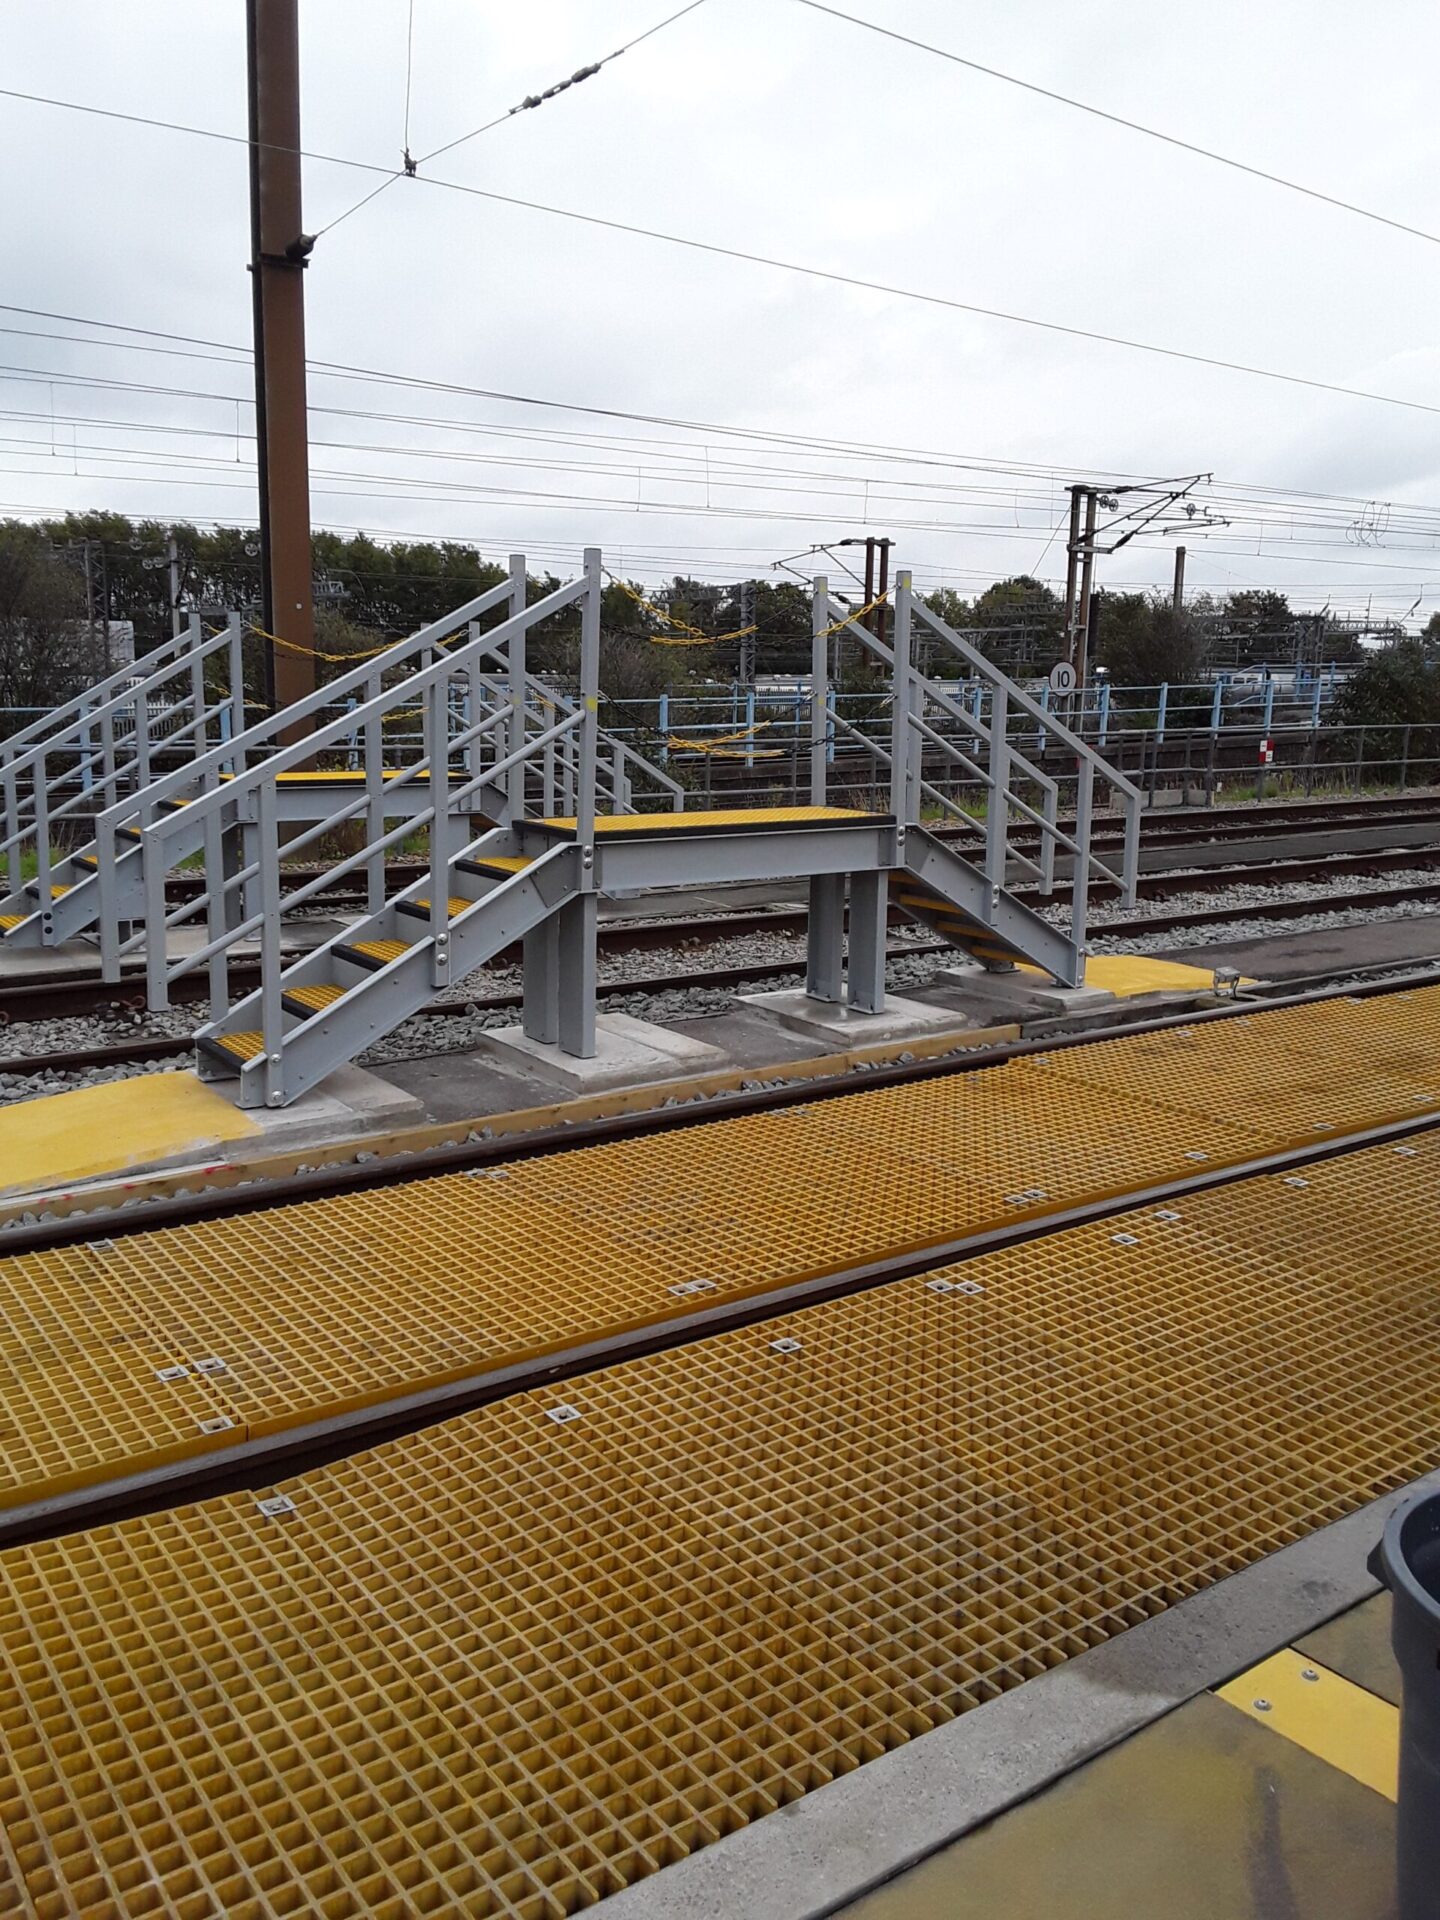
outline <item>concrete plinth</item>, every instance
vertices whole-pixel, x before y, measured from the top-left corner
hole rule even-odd
[[[1006,1011],[1012,1015],[1090,1012],[1115,1005],[1116,994],[1099,986],[1062,987],[1043,975],[1018,969],[1008,972],[994,972],[975,964],[939,969],[934,980],[992,1008]]]
[[[883,1011],[876,1013],[857,1012],[844,1003],[821,1002],[797,990],[783,990],[740,996],[743,1006],[809,1038],[825,1040],[840,1049],[850,1046],[899,1039],[950,1030],[962,1031],[970,1024],[964,1015],[951,1008],[936,1006],[888,994]]]
[[[423,1115],[422,1101],[371,1072],[351,1065],[337,1070],[285,1109],[247,1109],[247,1117],[257,1124],[267,1147],[328,1142],[415,1121]],[[230,1083],[214,1083],[220,1092]]]
[[[722,1049],[654,1024],[619,1013],[596,1017],[596,1054],[588,1059],[566,1054],[559,1047],[531,1039],[520,1026],[493,1029],[479,1036],[479,1047],[494,1053],[499,1063],[575,1092],[589,1092],[676,1078],[692,1072],[705,1072],[725,1064]]]

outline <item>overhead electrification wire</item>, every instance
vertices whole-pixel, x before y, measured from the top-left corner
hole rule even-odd
[[[417,176],[419,167],[501,125],[525,110],[539,107],[554,97],[598,73],[613,61],[703,4],[705,0],[688,0],[685,5],[601,59],[579,68],[567,78],[534,95],[530,95],[505,112],[416,158],[412,158],[409,149],[409,57],[407,52],[406,113],[403,167],[353,205],[318,229],[317,238],[322,237],[376,198],[398,179]],[[411,0],[411,32],[413,38],[413,4]]]
[[[422,174],[422,183],[487,201],[661,243],[714,257],[761,266],[827,284],[842,286],[1135,352],[1402,409],[1440,415],[1440,406],[1335,382],[1031,316],[708,241]],[[245,146],[251,143],[244,137],[2,87],[0,96]],[[389,174],[391,170],[371,163],[305,149],[283,149],[310,159],[370,173]]]
[[[990,66],[976,60],[842,10],[821,0],[799,0],[799,4],[847,23],[1102,120],[1416,238],[1440,245],[1439,235],[1154,128]]]
[[[426,380],[411,375],[387,375],[372,369],[341,370],[332,363],[311,363],[330,377],[504,399],[566,411],[590,412],[605,417],[663,424],[749,444],[745,451],[757,451],[759,446],[782,448],[805,459],[863,459],[873,464],[927,466],[950,472],[982,472],[1052,480],[1082,470],[1042,464],[943,455],[933,450],[902,448],[686,420],[611,408],[595,408]],[[668,458],[695,457],[683,442],[646,436],[611,436],[483,423],[370,409],[327,406],[316,402],[311,411],[329,416],[434,428],[443,431],[540,442],[621,444],[628,452],[637,440],[652,454],[658,449]],[[1393,533],[1401,528],[1400,516],[1432,516],[1440,511],[1415,502],[1399,508],[1372,500],[1245,482],[1220,482],[1209,498],[1234,516],[1233,503],[1239,497],[1263,507],[1266,501],[1315,503],[1313,510],[1331,513],[1335,525],[1351,529],[1380,506]],[[107,380],[88,375],[70,377],[57,369],[13,369],[9,376],[44,385],[72,383],[94,390],[130,391],[198,398],[234,405],[236,396],[191,389]],[[137,332],[147,339],[191,341],[244,357],[244,349],[237,346],[111,322],[0,303],[0,309],[116,332]],[[73,340],[73,344],[103,348],[113,346],[174,356],[173,348],[138,346],[132,341]],[[1267,506],[1262,514],[1249,516],[1264,534],[1286,524],[1289,508],[1275,514]],[[1118,478],[1154,480],[1154,476],[1123,475]],[[213,433],[231,438],[231,430],[215,428]],[[1095,481],[1104,477],[1087,469],[1088,477]],[[200,359],[218,358],[209,354],[195,354]]]

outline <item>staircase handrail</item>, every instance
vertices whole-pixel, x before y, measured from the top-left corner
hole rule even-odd
[[[678,812],[684,810],[686,789],[645,756],[631,747],[617,734],[602,729],[602,744],[626,765],[635,767],[671,795],[671,809]],[[533,692],[538,700],[550,703],[571,713],[581,711],[575,701],[544,682],[535,675],[526,670],[524,681],[527,691]],[[500,681],[492,681],[482,675],[497,697],[509,697]],[[617,793],[617,807],[622,803]]]
[[[192,625],[142,657],[116,669],[78,694],[0,741],[0,765],[8,763],[16,750],[35,740],[49,728],[63,727],[68,720],[86,718],[86,703],[98,697],[102,704],[109,699],[112,689],[123,688],[128,681],[148,675],[165,660],[172,657],[183,657],[196,642]],[[98,707],[89,712],[90,719],[99,711]]]
[[[422,702],[426,712],[426,753],[387,780],[378,764],[368,767],[365,787],[287,843],[295,850],[370,807],[383,808],[384,795],[427,776],[432,802],[394,833],[371,834],[363,853],[344,862],[346,870],[368,858],[383,884],[383,852],[397,838],[429,824],[432,869],[444,874],[449,864],[443,853],[444,825],[470,795],[531,753],[584,724],[591,716],[581,706],[523,748],[455,785],[449,779],[449,757],[510,717],[507,709],[487,714],[456,736],[448,731],[448,682],[508,640],[586,596],[592,583],[584,575],[433,659],[396,684],[377,693],[223,780],[221,760],[207,755],[186,769],[190,787],[200,777],[203,789],[177,810],[141,821],[141,871],[147,934],[120,940],[116,908],[116,837],[135,803],[108,808],[96,821],[96,847],[100,880],[102,973],[117,978],[120,956],[145,939],[151,1006],[168,1004],[168,981],[206,959],[212,966],[212,1000],[224,1001],[225,951],[243,935],[224,923],[229,894],[258,879],[263,902],[258,921],[268,942],[279,914],[278,884],[270,886],[278,861],[276,797],[279,776],[303,768],[320,751],[402,706]],[[197,896],[166,915],[163,882],[173,860],[168,844],[178,833],[193,838],[198,827],[206,845],[206,885]],[[254,812],[260,841],[257,857],[236,874],[224,875],[221,854],[222,813],[236,808]],[[204,910],[210,936],[203,950],[172,967],[166,952],[164,930]],[[242,911],[239,924],[253,932],[258,918]],[[146,790],[144,800],[152,803],[162,782]],[[373,675],[379,662],[369,662],[364,673]],[[443,893],[434,906],[443,915]]]
[[[334,706],[338,700],[376,680],[414,654],[436,646],[461,624],[505,602],[511,593],[508,581],[483,592],[454,612],[439,619],[262,720],[187,767],[152,783],[144,795],[149,811],[198,779],[204,784],[233,758],[238,779],[253,748],[273,742],[279,734]],[[308,733],[290,748],[278,747],[259,764],[265,768],[284,757],[287,770],[357,727],[360,709],[354,709]],[[126,823],[123,811],[110,808],[114,827]],[[499,627],[480,637],[491,645]],[[464,650],[455,647],[444,658],[451,659]]]

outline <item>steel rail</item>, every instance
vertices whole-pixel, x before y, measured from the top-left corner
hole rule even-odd
[[[0,1514],[0,1548],[34,1542],[105,1520],[106,1525],[188,1499],[270,1484],[344,1457],[359,1447],[412,1432],[505,1396],[572,1379],[617,1363],[684,1346],[823,1302],[864,1292],[1094,1222],[1100,1222],[1268,1174],[1279,1174],[1440,1128],[1440,1113],[1382,1123],[1339,1138],[1309,1143],[1115,1194],[817,1275],[576,1345],[325,1418],[223,1450],[97,1484],[71,1489]],[[791,1098],[814,1099],[814,1088]]]

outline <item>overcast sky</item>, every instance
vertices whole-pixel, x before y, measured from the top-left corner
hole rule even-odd
[[[315,523],[460,537],[560,564],[586,542],[648,579],[681,568],[734,578],[832,536],[890,531],[919,578],[971,589],[1009,571],[1063,572],[1064,469],[1173,476],[1211,469],[1221,480],[1356,497],[1321,529],[1284,499],[1190,545],[1193,586],[1290,585],[1298,601],[1440,606],[1440,519],[1410,523],[1364,501],[1440,503],[1440,418],[1066,337],[713,256],[447,190],[403,179],[319,241],[308,276],[309,350],[313,358],[582,405],[980,458],[999,474],[736,448],[716,437],[470,397],[311,377],[311,404],[564,435],[548,452],[536,442],[316,411],[313,454]],[[710,0],[579,87],[422,167],[442,179],[991,307],[1438,405],[1440,246],[1290,193],[783,0]],[[1440,127],[1432,108],[1440,19],[1432,0],[1358,10],[1337,0],[1213,0],[1201,9],[1113,0],[851,0],[847,10],[1436,233],[1440,231]],[[6,99],[0,102],[4,299],[23,306],[245,345],[250,326],[245,148]],[[5,366],[238,396],[241,401],[70,386],[6,373],[0,511],[109,504],[133,513],[239,520],[254,515],[245,367],[3,335]],[[5,86],[244,135],[243,0],[3,0]],[[418,154],[456,137],[657,22],[680,0],[415,0],[409,145]],[[409,0],[301,0],[305,147],[393,167],[403,144]],[[307,160],[306,226],[323,229],[378,177]],[[1113,583],[1168,579],[1170,538],[1106,563]],[[579,433],[682,439],[693,455],[683,480],[659,476],[665,450],[574,439]],[[96,333],[7,312],[4,326]],[[96,420],[198,428],[169,437]],[[1059,472],[1054,481],[1003,471],[1024,463]],[[735,462],[773,469],[737,483]]]

